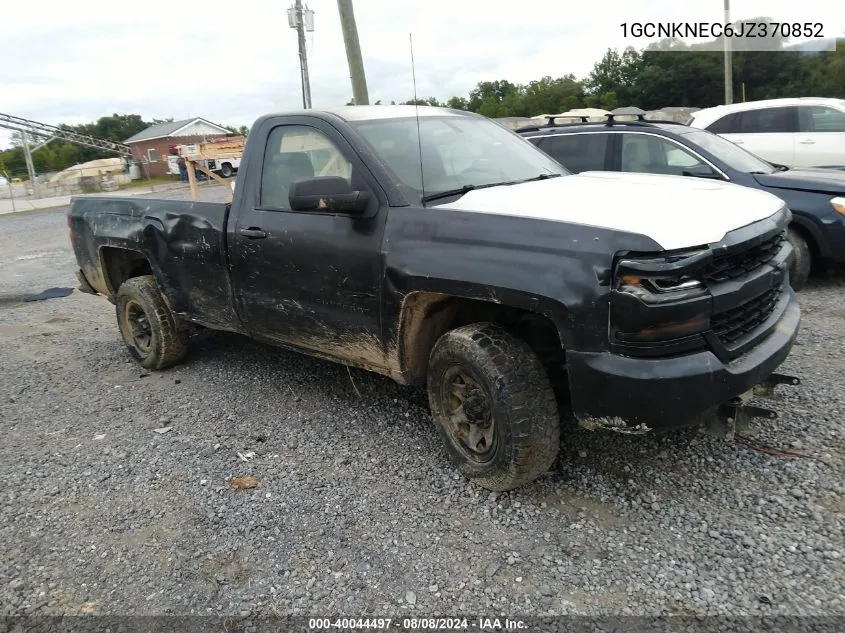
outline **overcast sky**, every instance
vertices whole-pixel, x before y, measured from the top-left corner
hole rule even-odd
[[[288,27],[285,0],[131,2],[92,0],[69,2],[30,0],[5,4],[0,12],[0,36],[5,57],[0,64],[0,112],[53,124],[89,122],[113,113],[140,113],[145,119],[202,117],[228,125],[250,124],[261,113],[298,108],[302,105],[296,32]],[[371,101],[405,100],[413,96],[408,38],[412,31],[419,97],[465,95],[481,80],[506,79],[518,84],[547,75],[586,75],[608,47],[645,46],[649,39],[622,38],[622,22],[682,22],[722,20],[722,0],[679,0],[497,3],[485,0],[353,0]],[[308,4],[315,12],[315,32],[307,34],[313,108],[343,105],[352,97],[336,0],[311,0]],[[765,15],[779,21],[823,23],[826,36],[841,34],[845,25],[841,3],[828,0],[732,0],[733,20]],[[8,133],[0,128],[0,147],[8,146]]]

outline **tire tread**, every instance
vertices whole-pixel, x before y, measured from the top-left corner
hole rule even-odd
[[[810,275],[812,264],[812,255],[808,244],[803,236],[790,227],[787,234],[787,238],[792,246],[794,251],[794,260],[790,268],[790,285],[797,291],[801,290],[806,284]]]
[[[548,471],[558,455],[560,436],[560,423],[556,397],[544,367],[529,345],[498,324],[483,322],[461,327],[446,333],[438,341],[432,351],[430,365],[436,365],[444,356],[455,354],[474,359],[476,368],[487,376],[494,387],[497,407],[505,410],[511,437],[503,463],[494,468],[479,469],[476,465],[465,460],[457,462],[460,471],[480,485],[494,491],[505,491],[524,485]],[[435,391],[430,381],[429,397],[435,417],[438,410],[433,399]]]
[[[121,297],[130,297],[141,304],[158,336],[152,352],[146,359],[136,358],[144,368],[159,370],[176,365],[184,359],[188,350],[188,333],[182,330],[161,293],[153,276],[144,275],[131,278],[121,284],[116,297],[116,308],[119,325],[122,321],[121,308]],[[133,346],[124,333],[124,341],[131,351]],[[122,335],[124,328],[121,324]]]

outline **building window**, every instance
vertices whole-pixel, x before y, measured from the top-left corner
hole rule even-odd
[[[157,153],[156,149],[151,148],[147,150],[147,156],[148,162],[156,162],[158,159]]]

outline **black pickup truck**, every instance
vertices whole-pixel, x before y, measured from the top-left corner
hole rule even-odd
[[[565,402],[583,427],[629,433],[651,433],[696,424],[767,379],[788,355],[800,322],[799,306],[786,274],[792,250],[784,235],[792,214],[776,196],[731,184],[658,175],[597,173],[574,175],[523,138],[479,115],[439,108],[404,106],[355,107],[264,116],[251,129],[231,204],[113,197],[75,197],[67,216],[82,291],[102,294],[115,304],[119,329],[130,352],[145,368],[162,369],[184,358],[190,331],[198,326],[241,333],[256,339],[384,374],[402,384],[426,383],[432,415],[460,472],[493,491],[514,488],[543,474],[557,458],[560,432],[559,402]]]

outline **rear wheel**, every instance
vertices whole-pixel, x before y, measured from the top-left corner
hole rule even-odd
[[[120,332],[130,354],[144,367],[150,369],[162,369],[179,363],[187,354],[188,333],[180,328],[178,323],[161,294],[153,277],[149,275],[130,278],[120,286],[116,298],[116,313]]]
[[[794,253],[793,260],[789,268],[790,283],[794,290],[800,290],[805,286],[810,274],[812,261],[812,257],[810,249],[805,239],[793,229],[788,230],[787,238],[792,246]]]
[[[428,375],[428,397],[433,416],[451,458],[461,473],[485,488],[495,491],[510,490],[536,479],[550,468],[559,452],[560,421],[554,392],[541,362],[527,344],[494,323],[478,323],[455,329],[443,335],[436,343],[430,357]]]

